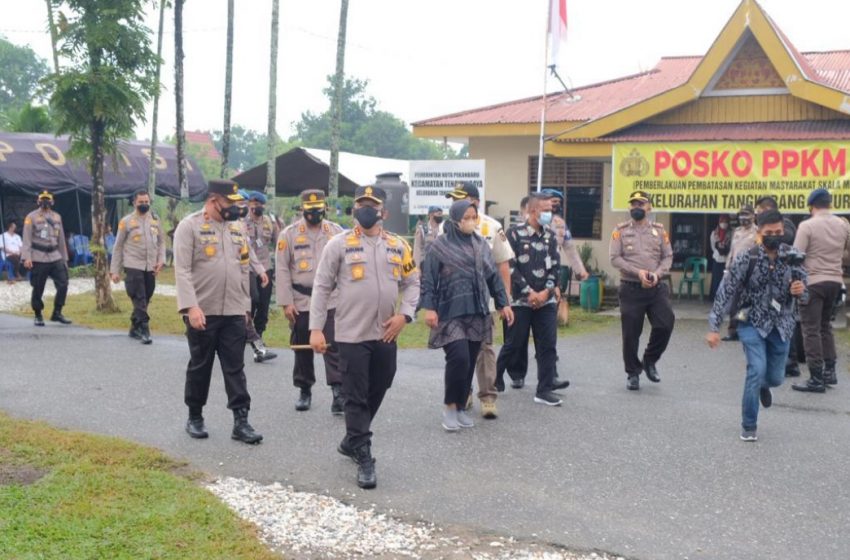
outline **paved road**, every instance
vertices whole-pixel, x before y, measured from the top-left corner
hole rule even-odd
[[[206,413],[210,440],[192,441],[184,434],[183,375],[189,351],[180,337],[157,337],[152,347],[143,347],[122,334],[56,326],[35,330],[26,319],[0,315],[0,408],[20,417],[43,419],[59,426],[119,436],[155,446],[210,473],[291,484],[299,489],[327,493],[354,504],[371,505],[398,516],[464,526],[584,549],[601,549],[640,559],[850,559],[850,375],[842,371],[838,388],[820,396],[794,393],[787,385],[776,391],[774,408],[762,413],[758,444],[738,442],[743,360],[739,345],[729,342],[713,353],[702,344],[703,322],[680,321],[661,367],[662,384],[627,393],[620,363],[618,330],[559,340],[562,375],[574,380],[561,409],[533,405],[531,389],[508,390],[499,401],[501,417],[459,434],[445,434],[440,427],[442,353],[424,350],[400,352],[400,372],[375,425],[374,451],[378,459],[379,488],[368,493],[354,487],[354,466],[334,450],[343,433],[343,421],[329,415],[329,390],[316,391],[314,410],[296,414],[290,378],[291,354],[268,364],[248,364],[247,371],[253,399],[252,424],[267,437],[261,446],[251,447],[229,440],[230,421],[220,376],[215,377]],[[842,365],[848,364],[846,347],[841,354]]]

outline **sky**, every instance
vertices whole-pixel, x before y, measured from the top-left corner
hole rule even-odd
[[[407,123],[538,94],[543,90],[544,49],[548,0],[349,0],[345,69],[347,76],[369,80],[368,92],[377,99],[379,108],[391,112]],[[571,88],[651,69],[662,56],[704,55],[741,0],[568,0],[568,33],[559,58],[559,72]],[[303,111],[323,112],[329,105],[321,91],[326,85],[326,76],[334,72],[340,0],[280,0],[280,24],[277,97],[277,129],[280,136],[288,139]],[[227,0],[187,0],[184,8],[185,120],[186,130],[220,130],[223,126]],[[234,77],[232,123],[265,132],[267,125],[271,0],[235,0]],[[846,26],[850,16],[848,0],[761,0],[761,4],[800,51],[850,49]],[[0,33],[15,44],[28,44],[44,59],[51,60],[44,0],[0,0]],[[175,121],[173,94],[173,12],[166,13],[162,75],[164,90],[160,105],[160,135],[172,133]],[[147,22],[154,33],[158,22],[157,10],[150,7]],[[137,137],[150,137],[149,123],[137,127]],[[560,89],[556,81],[548,80],[549,92]]]

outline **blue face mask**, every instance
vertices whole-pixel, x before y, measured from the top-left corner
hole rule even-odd
[[[549,211],[545,211],[547,212],[541,212],[541,213],[539,217],[539,221],[541,225],[547,225],[551,224],[553,217],[553,213]]]

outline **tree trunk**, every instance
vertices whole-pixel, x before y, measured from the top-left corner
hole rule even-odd
[[[91,139],[92,153],[91,157],[92,197],[91,205],[92,231],[90,246],[94,261],[96,306],[97,311],[104,312],[117,312],[118,310],[112,297],[110,281],[108,260],[104,240],[106,225],[106,214],[104,190],[104,156],[103,143],[105,126],[102,121],[97,120],[92,123],[91,130]]]
[[[175,94],[176,116],[176,144],[178,180],[180,187],[180,198],[189,198],[185,147],[184,114],[183,83],[183,61],[184,57],[182,32],[183,28],[183,10],[184,0],[175,0],[174,6],[175,38]]]
[[[159,101],[160,93],[162,57],[162,41],[164,25],[164,17],[166,5],[166,0],[160,0],[160,9],[157,40],[157,53],[156,90],[154,96],[153,105],[152,126],[148,183],[148,192],[151,198],[155,197],[156,175],[156,169],[155,164],[156,158],[157,134]]]
[[[52,53],[55,73],[59,73],[59,64],[57,42],[58,42],[56,26],[53,10],[53,0],[46,0],[48,15],[48,22],[51,41]]]
[[[275,197],[276,189],[276,176],[275,153],[277,145],[276,120],[276,99],[277,71],[279,15],[279,0],[272,0],[271,40],[270,59],[269,104],[267,139],[268,143],[267,152],[267,170],[266,193],[271,200]]]
[[[224,120],[222,136],[222,145],[221,156],[222,156],[220,177],[225,178],[228,168],[231,128],[232,79],[233,65],[234,13],[234,0],[228,0],[227,31],[226,58],[225,92],[224,101]]]
[[[334,79],[334,89],[332,107],[331,141],[330,152],[329,187],[329,197],[338,198],[338,173],[342,111],[342,99],[344,76],[344,63],[346,39],[348,0],[341,0],[340,16],[337,45],[336,68]]]

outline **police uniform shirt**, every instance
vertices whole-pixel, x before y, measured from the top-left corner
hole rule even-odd
[[[808,274],[809,285],[825,282],[843,283],[842,262],[850,246],[850,223],[845,219],[827,212],[818,212],[808,219],[800,223],[796,233],[794,247],[806,254],[804,264]]]
[[[430,220],[417,225],[415,233],[413,253],[415,262],[420,266],[430,246],[430,245],[442,231],[442,222],[436,227],[431,226]]]
[[[208,316],[223,316],[244,315],[251,308],[248,278],[251,256],[249,242],[243,226],[239,221],[221,222],[209,219],[203,209],[187,216],[179,223],[174,236],[174,258],[178,311],[185,314],[189,308],[197,306]]]
[[[734,230],[730,248],[730,252],[727,258],[727,268],[733,263],[737,256],[747,251],[755,245],[757,230],[754,224],[749,227],[738,227]]]
[[[115,241],[110,269],[111,274],[120,274],[121,267],[146,271],[153,271],[157,266],[165,262],[166,251],[164,233],[160,220],[150,212],[143,214],[134,212],[119,220],[118,231]]]
[[[291,287],[295,284],[305,287],[312,287],[320,258],[325,247],[331,238],[343,231],[342,226],[324,219],[318,228],[311,228],[303,218],[283,230],[278,237],[276,252],[276,303],[281,306],[294,305],[299,312],[309,312],[311,297],[296,290]],[[334,309],[336,305],[336,290],[328,301],[328,309]]]
[[[271,257],[275,242],[278,238],[280,231],[275,221],[269,215],[261,215],[258,220],[250,214],[244,219],[251,247],[266,271],[271,269]]]
[[[495,264],[500,264],[509,261],[515,257],[514,252],[504,233],[501,223],[497,220],[484,214],[479,213],[475,232],[487,241]],[[440,224],[440,234],[444,233],[444,222]]]
[[[525,223],[513,226],[508,230],[507,238],[516,256],[511,263],[512,305],[517,306],[528,306],[528,296],[531,290],[538,291],[554,289],[558,284],[560,262],[557,244],[554,232],[547,226],[543,226],[539,231],[529,224]],[[555,301],[554,294],[548,299],[547,304]]]
[[[570,231],[564,219],[560,215],[555,215],[552,220],[551,227],[555,233],[559,249],[559,254],[562,266],[568,266],[576,273],[580,274],[587,273],[574,242]]]
[[[23,244],[21,250],[21,257],[23,261],[30,260],[34,262],[49,263],[61,260],[68,261],[68,254],[61,215],[52,210],[37,209],[29,213],[24,219]]]
[[[672,250],[669,237],[662,224],[646,222],[638,224],[631,220],[618,225],[612,234],[609,249],[609,255],[611,264],[620,271],[621,281],[640,282],[638,271],[643,270],[653,273],[659,278],[668,273],[672,263]]]
[[[365,236],[356,228],[336,235],[327,244],[322,254],[314,280],[309,325],[310,330],[322,330],[325,324],[330,296],[334,288],[340,289],[335,318],[335,337],[338,342],[351,343],[379,340],[384,336],[385,329],[382,324],[396,314],[396,304],[402,294],[397,313],[413,317],[419,298],[419,274],[409,246],[402,238],[385,231],[376,236]]]

